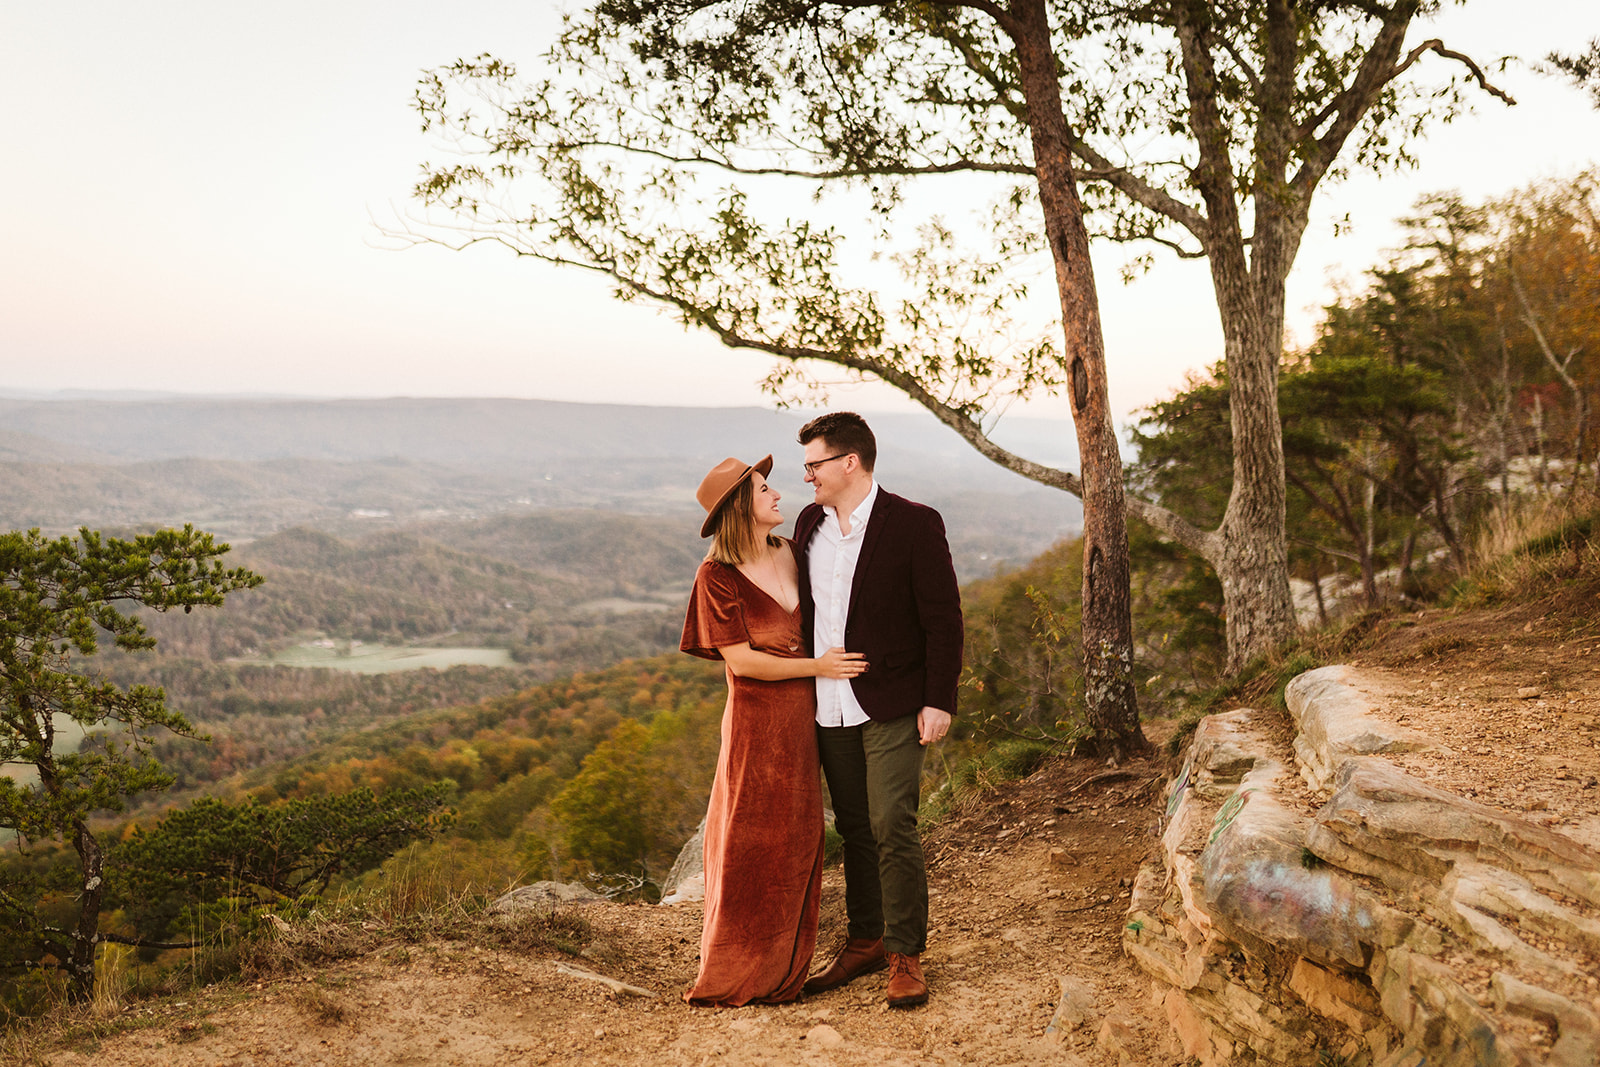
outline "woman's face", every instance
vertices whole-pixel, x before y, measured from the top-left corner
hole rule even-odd
[[[781,497],[776,489],[768,485],[764,477],[757,472],[752,474],[752,488],[753,492],[752,509],[753,519],[756,526],[765,532],[783,524],[784,518],[778,506]]]

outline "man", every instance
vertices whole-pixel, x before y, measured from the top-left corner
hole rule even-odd
[[[868,670],[852,680],[817,679],[819,751],[844,849],[848,925],[846,945],[828,969],[805,982],[805,993],[824,992],[887,966],[890,970],[886,997],[891,1008],[924,1004],[929,994],[919,961],[926,944],[928,893],[917,815],[924,746],[942,739],[950,727],[962,658],[963,628],[958,588],[942,521],[935,510],[880,490],[874,479],[876,441],[865,421],[856,413],[835,411],[802,427],[806,477],[816,496],[796,520],[802,614],[815,648],[843,647],[864,654]]]

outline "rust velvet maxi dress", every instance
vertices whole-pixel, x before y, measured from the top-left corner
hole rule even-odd
[[[798,997],[809,970],[817,936],[823,852],[822,806],[815,724],[815,685],[811,676],[771,682],[739,677],[727,670],[729,694],[721,724],[721,744],[704,833],[705,907],[698,977],[684,998],[694,1004],[731,1006],[792,1001]],[[752,649],[788,659],[807,655],[799,609],[789,612],[734,567],[708,560],[698,568],[680,648],[702,658],[721,659],[717,648],[748,641]]]

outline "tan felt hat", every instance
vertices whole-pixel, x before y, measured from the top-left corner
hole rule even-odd
[[[719,509],[753,471],[760,473],[764,478],[769,475],[773,465],[773,458],[770,454],[751,466],[731,456],[717,465],[705,476],[696,493],[697,500],[708,513],[701,529],[701,537],[711,536],[715,516]]]

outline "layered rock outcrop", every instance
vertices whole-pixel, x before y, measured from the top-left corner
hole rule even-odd
[[[1286,738],[1281,715],[1239,710],[1202,720],[1182,770],[1170,786],[1159,859],[1146,865],[1137,880],[1124,933],[1126,951],[1153,979],[1152,991],[1184,1052],[1204,1063],[1511,1065],[1591,1066],[1600,1062],[1600,924],[1600,855],[1555,831],[1431,786],[1395,767],[1385,756],[1442,747],[1439,741],[1384,721],[1363,698],[1355,671],[1335,666],[1299,676],[1286,692],[1295,732]]]

